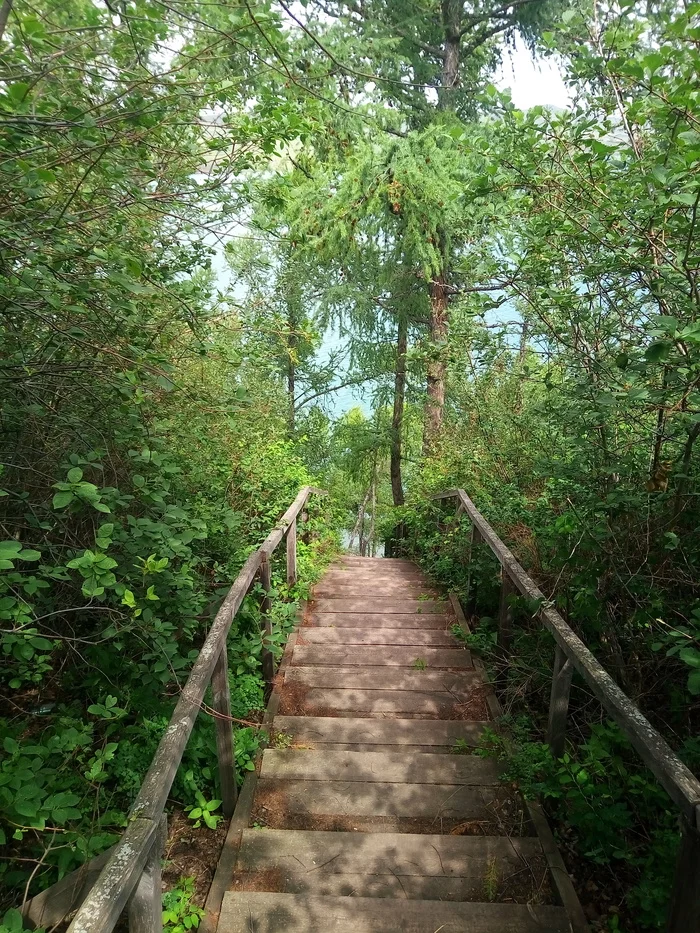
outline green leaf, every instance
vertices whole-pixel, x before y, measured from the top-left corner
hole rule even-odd
[[[661,340],[660,341],[656,341],[649,345],[645,352],[645,356],[650,363],[659,362],[668,356],[672,347],[671,342]]]
[[[64,508],[72,502],[74,498],[73,492],[68,491],[63,492],[59,492],[54,495],[52,503],[54,509],[56,510]]]
[[[22,549],[21,543],[13,540],[0,542],[0,560],[11,560],[17,558]]]
[[[76,467],[75,467],[68,471],[67,477],[68,481],[73,484],[76,484],[82,480],[83,475],[83,471]]]
[[[700,695],[700,670],[694,670],[688,675],[687,687],[690,694],[694,696]]]

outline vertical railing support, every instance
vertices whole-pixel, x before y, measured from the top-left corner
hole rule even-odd
[[[557,644],[555,654],[550,700],[547,739],[551,751],[554,757],[558,758],[562,757],[565,748],[566,730],[573,666],[561,648]]]
[[[127,905],[129,933],[162,933],[162,882],[161,863],[167,838],[167,817],[163,813],[160,818],[159,827],[154,837],[151,849],[139,881],[130,898]]]
[[[302,537],[302,541],[305,545],[309,545],[311,540],[311,535],[310,530],[308,526],[309,516],[308,510],[304,509],[301,514],[301,519],[303,530]]]
[[[297,581],[297,524],[295,518],[291,523],[287,531],[286,544],[286,559],[287,581],[288,588],[294,586]]]
[[[221,650],[212,674],[212,702],[216,715],[215,719],[217,751],[223,816],[228,819],[233,815],[237,798],[237,789],[235,773],[235,748],[231,716],[230,688],[228,677],[227,652],[225,643]]]
[[[499,608],[497,644],[499,655],[500,667],[497,678],[497,684],[501,689],[505,687],[507,682],[507,672],[511,652],[513,633],[513,610],[511,598],[516,591],[515,587],[510,577],[504,568],[502,568],[502,577]]]
[[[468,595],[466,605],[467,613],[467,617],[470,618],[474,616],[476,612],[477,591],[477,587],[474,575],[473,563],[475,546],[483,540],[481,534],[476,526],[472,524],[469,548],[468,579]]]
[[[261,606],[262,654],[262,672],[265,685],[266,697],[271,693],[274,676],[274,658],[271,641],[272,637],[271,604],[270,594],[271,584],[271,576],[269,555],[263,552],[261,556],[260,573],[260,581],[263,591]]]
[[[700,929],[700,830],[700,805],[696,810],[696,825],[692,826],[685,817],[681,815],[681,843],[679,848],[666,928],[666,933],[699,933]]]

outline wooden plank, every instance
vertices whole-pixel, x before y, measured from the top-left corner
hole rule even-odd
[[[526,800],[525,804],[533,827],[540,842],[548,867],[552,884],[558,901],[565,909],[571,925],[571,933],[590,933],[590,929],[580,902],[543,810],[539,802],[534,800]]]
[[[542,855],[542,849],[537,837],[462,836],[419,834],[363,834],[347,832],[265,830],[248,829],[244,832],[239,855],[238,870],[259,871],[278,866],[284,873],[326,874],[349,873],[360,875],[398,874],[404,877],[468,877],[482,872],[488,862],[497,859],[522,868],[522,861]]]
[[[384,568],[405,568],[418,570],[420,569],[416,563],[406,558],[390,558],[368,557],[362,557],[358,555],[346,554],[339,557],[339,563],[352,566]]]
[[[416,759],[402,751],[389,753],[375,752],[362,753],[321,750],[268,749],[264,752],[260,777],[310,781],[337,781],[430,784],[488,785],[500,783],[500,769],[496,761],[466,755],[453,755],[449,756],[425,754]]]
[[[518,590],[524,595],[540,603],[539,617],[604,707],[633,745],[642,759],[672,799],[680,808],[691,825],[698,827],[698,806],[700,802],[700,782],[672,750],[666,741],[625,694],[563,618],[551,605],[539,588],[477,509],[464,490],[456,489],[441,493],[432,498],[459,497],[470,517]]]
[[[697,933],[700,929],[700,835],[696,828],[683,819],[681,827],[681,844],[679,848],[666,928],[666,933]]]
[[[392,628],[383,628],[379,629],[342,627],[335,628],[327,627],[306,627],[300,634],[300,638],[307,644],[375,645],[390,645],[460,647],[451,631]]]
[[[434,722],[418,720],[369,720],[365,718],[301,717],[283,715],[275,717],[274,726],[276,730],[292,736],[296,741],[318,743],[356,743],[407,746],[411,745],[452,747],[459,739],[470,745],[478,746],[484,728],[494,725],[488,722],[439,721]]]
[[[326,743],[297,741],[291,747],[310,750],[325,749],[336,751],[371,752],[375,751],[386,752],[394,752],[399,748],[407,754],[435,754],[446,755],[455,753],[453,746],[443,746],[435,745],[431,746],[417,745],[390,745],[354,743]],[[387,721],[388,717],[384,716],[382,720]]]
[[[223,815],[227,820],[231,817],[235,808],[237,797],[237,788],[235,772],[235,753],[231,714],[230,689],[228,674],[227,650],[224,642],[212,676],[212,706],[217,715],[215,722],[218,767],[219,773]]]
[[[408,899],[415,900],[427,899],[437,901],[479,901],[484,899],[485,889],[485,878],[489,869],[493,872],[493,866],[474,862],[475,877],[428,877],[385,874],[333,873],[312,870],[305,874],[269,869],[264,877],[274,877],[275,891],[279,893],[312,895]],[[229,890],[236,891],[255,889],[249,882],[261,877],[256,873],[239,871],[234,878]],[[521,862],[519,868],[504,863],[505,876],[498,874],[506,885],[509,874],[522,877],[524,867]],[[370,838],[377,838],[378,834],[358,834]],[[543,871],[537,873],[538,880],[542,878]],[[477,877],[476,872],[481,868],[481,876]]]
[[[447,693],[389,690],[339,690],[320,688],[309,688],[303,691],[303,705],[310,712],[338,715],[346,713],[362,715],[367,717],[393,715],[400,716],[419,716],[423,718],[446,719],[461,719],[459,705],[464,700]]]
[[[497,799],[498,786],[492,785],[483,786],[451,784],[413,784],[380,782],[277,780],[261,778],[258,783],[258,799],[265,805],[265,794],[275,802],[275,811],[291,817],[295,814],[339,816],[382,816],[433,820],[438,824],[440,820],[487,820],[494,817],[489,805]]]
[[[325,627],[357,627],[380,628],[385,627],[394,628],[399,624],[403,628],[431,629],[436,630],[449,629],[456,621],[453,615],[435,613],[427,614],[403,614],[398,622],[396,614],[392,613],[364,613],[320,612],[312,608],[307,615],[312,626]]]
[[[262,674],[265,685],[265,693],[268,697],[271,692],[274,679],[274,658],[271,641],[272,637],[271,602],[270,594],[271,586],[271,575],[270,564],[267,556],[263,555],[260,566],[260,582],[263,592],[261,603],[261,626],[263,647],[261,659]]]
[[[437,590],[426,585],[418,586],[397,585],[368,581],[349,584],[329,583],[323,583],[314,587],[313,594],[313,599],[365,599],[369,592],[375,598],[398,600],[422,600],[426,599],[439,600],[441,595]]]
[[[364,569],[360,567],[352,567],[345,565],[331,565],[323,575],[322,581],[331,580],[342,583],[350,583],[359,580],[367,582],[375,582],[379,581],[398,582],[404,581],[419,584],[428,584],[430,580],[429,576],[416,568],[371,569]]]
[[[199,928],[200,933],[215,933],[224,893],[228,890],[237,858],[243,830],[249,825],[258,777],[257,771],[247,771],[234,814],[231,820],[204,906],[206,911]],[[270,729],[279,696],[279,690],[276,686],[269,700],[263,719],[263,738]],[[284,672],[291,656],[295,635],[293,632],[288,638],[278,671]]]
[[[139,881],[128,902],[128,917],[129,933],[161,933],[163,927],[162,916],[162,879],[161,864],[167,839],[167,818],[164,813],[161,818],[159,827]]]
[[[497,682],[501,689],[505,688],[507,681],[508,663],[511,651],[513,635],[513,612],[512,599],[515,594],[515,588],[508,574],[502,571],[498,624],[498,649],[500,657],[500,667]]]
[[[111,856],[115,847],[113,846],[89,862],[84,864],[49,888],[41,892],[27,902],[22,910],[23,917],[32,922],[35,926],[48,928],[59,924],[81,904],[96,881],[99,875]]]
[[[292,930],[297,933],[411,933],[464,933],[471,930],[480,933],[568,933],[569,927],[565,912],[562,908],[551,906],[421,900],[397,900],[389,898],[331,897],[251,892],[241,893],[230,892],[225,896],[218,933],[279,933],[283,930]]]
[[[290,524],[287,532],[286,543],[286,578],[288,587],[294,586],[297,581],[297,521],[295,517]]]
[[[69,933],[110,933],[118,921],[138,881],[150,855],[153,842],[159,832],[160,815],[158,821],[140,818],[134,819],[112,851],[111,855],[85,900],[68,928]]]
[[[417,660],[424,662],[428,669],[443,668],[472,668],[470,651],[462,648],[441,648],[394,646],[351,647],[340,646],[296,645],[292,663],[296,666],[304,666],[317,665],[347,667],[351,666],[369,667],[386,665],[412,668]]]
[[[390,691],[394,690],[449,693],[460,699],[468,695],[475,685],[483,683],[481,675],[473,670],[467,670],[456,673],[424,670],[420,671],[399,669],[379,670],[365,670],[312,667],[290,667],[285,674],[285,683],[299,683],[314,687],[354,690],[358,689]]]
[[[557,644],[555,651],[555,655],[550,697],[547,739],[551,752],[555,758],[560,758],[564,754],[566,734],[566,727],[573,670],[572,663]]]
[[[401,614],[416,613],[426,615],[432,613],[446,614],[449,605],[443,601],[402,599],[394,597],[383,597],[375,595],[371,597],[322,597],[314,600],[312,605],[314,610],[320,612],[333,612],[382,613]]]

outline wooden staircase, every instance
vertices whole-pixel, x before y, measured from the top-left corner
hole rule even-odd
[[[563,880],[550,874],[558,855],[550,837],[534,832],[531,812],[514,789],[501,782],[497,763],[471,754],[495,705],[479,665],[451,633],[456,620],[454,605],[433,591],[416,566],[407,561],[348,557],[331,567],[322,580],[278,676],[271,747],[265,750],[246,829],[239,835],[237,855],[218,923],[219,933],[464,933],[561,933],[582,927],[559,902]]]

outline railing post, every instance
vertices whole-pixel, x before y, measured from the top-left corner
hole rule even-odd
[[[162,885],[161,862],[167,838],[167,817],[162,813],[158,830],[154,837],[150,852],[139,880],[128,902],[127,908],[129,933],[162,933]]]
[[[698,933],[700,929],[700,830],[700,805],[696,810],[696,826],[692,826],[685,816],[681,814],[681,842],[678,854],[666,928],[666,933]]]
[[[501,572],[502,578],[500,596],[497,643],[501,665],[497,679],[497,685],[502,688],[507,684],[507,668],[511,652],[513,632],[513,608],[511,602],[511,597],[516,591],[512,580],[503,567]]]
[[[565,747],[566,729],[571,683],[573,672],[572,662],[568,659],[558,644],[555,653],[550,700],[547,739],[551,751],[554,757],[558,758],[562,757]]]
[[[286,557],[287,583],[288,587],[294,586],[297,581],[297,523],[295,518],[291,523],[287,531],[286,546]]]
[[[302,534],[302,540],[305,545],[309,545],[311,540],[311,535],[309,527],[308,529],[309,514],[307,509],[304,509],[301,513],[301,519],[304,530]]]
[[[271,588],[271,577],[269,555],[263,551],[261,556],[260,573],[260,582],[264,592],[261,604],[261,610],[262,616],[261,620],[262,640],[262,671],[265,684],[266,696],[271,693],[274,676],[274,657],[271,645],[272,625],[270,612],[271,608],[271,601],[269,593]]]
[[[468,595],[466,605],[468,619],[476,614],[477,588],[473,570],[474,546],[483,540],[481,534],[475,524],[472,524],[469,548],[468,581]]]
[[[217,751],[223,816],[228,819],[233,815],[237,799],[237,789],[235,771],[235,748],[231,716],[230,689],[228,677],[227,650],[224,642],[214,668],[211,682],[213,707],[217,715],[215,719]]]

